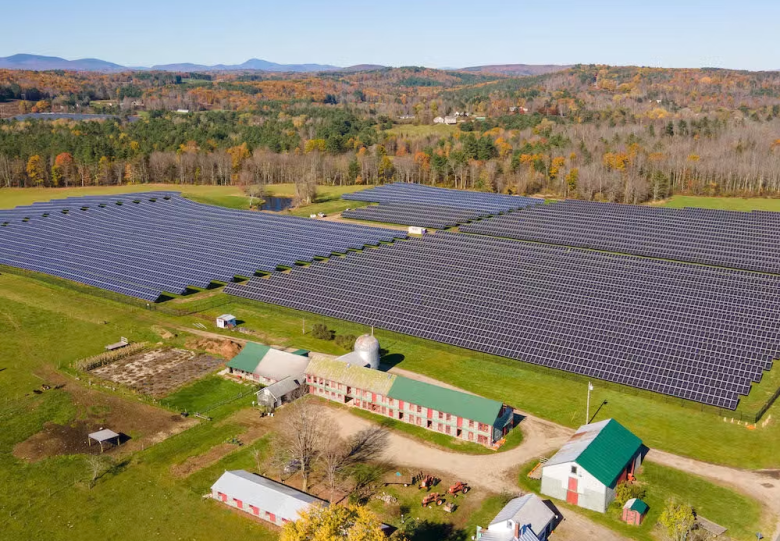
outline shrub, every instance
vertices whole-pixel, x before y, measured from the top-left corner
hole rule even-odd
[[[636,483],[631,483],[623,482],[618,484],[615,490],[615,498],[614,502],[617,506],[622,508],[627,501],[633,498],[644,499],[646,494],[646,490],[645,487]]]
[[[334,332],[328,329],[325,324],[318,323],[313,326],[312,331],[312,336],[318,339],[327,340],[333,340]]]
[[[347,335],[338,335],[335,339],[336,344],[340,347],[348,351],[352,349],[357,338],[353,335],[349,334]]]

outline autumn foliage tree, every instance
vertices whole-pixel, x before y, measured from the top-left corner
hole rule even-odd
[[[38,155],[33,155],[28,160],[26,168],[27,177],[32,184],[38,186],[44,184],[46,171],[42,158]]]
[[[375,514],[365,507],[333,505],[328,507],[322,506],[314,506],[307,511],[302,512],[299,520],[287,523],[282,530],[280,541],[383,541],[387,538],[381,528],[381,523]]]
[[[62,181],[66,187],[72,179],[75,173],[75,164],[72,155],[66,151],[57,155],[54,162],[51,173],[52,183],[55,186],[59,186]]]

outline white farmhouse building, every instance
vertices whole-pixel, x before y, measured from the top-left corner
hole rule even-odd
[[[542,467],[541,493],[590,510],[604,512],[614,499],[617,484],[628,479],[641,464],[642,458],[646,449],[641,440],[615,420],[607,420],[582,426],[562,448]]]
[[[556,515],[536,494],[528,494],[512,499],[496,516],[486,529],[478,526],[475,538],[479,541],[546,541],[556,524]]]

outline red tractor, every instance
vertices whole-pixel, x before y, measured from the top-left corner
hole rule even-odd
[[[470,487],[464,483],[459,481],[455,484],[449,487],[448,493],[457,498],[458,493],[466,494],[470,491]]]
[[[421,480],[419,485],[419,489],[423,489],[428,490],[437,484],[439,480],[435,477],[431,475],[425,475]]]
[[[444,502],[443,495],[438,493],[430,493],[425,496],[422,500],[422,507],[428,507],[431,503],[435,502],[437,506],[441,506]]]

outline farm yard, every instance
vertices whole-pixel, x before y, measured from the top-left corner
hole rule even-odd
[[[0,388],[0,415],[9,421],[0,438],[0,539],[47,535],[59,521],[67,525],[58,539],[120,533],[127,539],[144,539],[175,530],[186,540],[228,535],[240,539],[275,539],[278,530],[202,498],[219,474],[229,469],[246,469],[303,489],[301,474],[284,471],[283,435],[288,405],[272,417],[260,417],[253,405],[252,387],[214,375],[237,350],[236,339],[252,338],[270,344],[332,354],[345,353],[344,338],[368,333],[368,324],[225,294],[221,287],[152,306],[105,297],[100,290],[59,279],[0,273]],[[478,352],[430,339],[377,328],[372,331],[382,344],[382,369],[463,390],[512,405],[525,418],[500,452],[463,450],[443,440],[444,434],[390,425],[367,413],[323,406],[324,416],[336,415],[332,431],[346,441],[364,429],[382,427],[388,439],[385,452],[356,463],[342,473],[337,490],[330,487],[323,463],[315,465],[306,491],[327,500],[342,501],[358,498],[384,521],[405,532],[410,541],[467,539],[478,525],[486,526],[511,495],[535,488],[514,482],[523,467],[560,446],[563,435],[583,421],[585,381],[485,352]],[[707,518],[728,527],[734,540],[749,539],[753,528],[772,532],[774,523],[771,495],[775,494],[777,458],[766,451],[779,443],[778,404],[772,404],[757,424],[739,420],[770,401],[777,383],[776,369],[768,370],[729,418],[645,391],[595,380],[590,412],[597,421],[613,417],[630,427],[652,448],[738,468],[760,470],[765,488],[746,482],[726,485],[650,461],[646,467],[647,480],[658,487],[651,499],[653,522],[667,494],[675,494],[701,506]],[[650,525],[633,531],[609,516],[598,516],[562,505],[562,512],[569,517],[555,535],[573,541],[582,530],[605,539],[657,539]],[[393,483],[395,477],[410,477],[422,469],[441,480],[431,492],[444,492],[458,481],[466,481],[475,489],[457,498],[444,496],[445,503],[458,503],[453,514],[438,506],[422,507],[420,501],[427,492]],[[105,345],[116,342],[119,336],[127,336],[132,344],[154,344],[85,371],[77,367],[79,361],[101,355]],[[86,435],[105,427],[122,434],[122,444],[101,449],[87,443]],[[146,524],[130,528],[130,518],[116,515],[119,501],[150,517]],[[243,332],[216,329],[214,319],[225,312],[237,315]],[[302,265],[289,273],[275,273],[269,282],[284,276],[305,276],[310,269]],[[211,421],[181,416],[181,412],[206,412]],[[30,493],[27,502],[16,501],[12,492],[24,489]],[[57,490],[45,488],[52,478],[58,485]],[[314,324],[322,325],[324,334],[313,332]],[[344,260],[362,257],[357,251]]]

